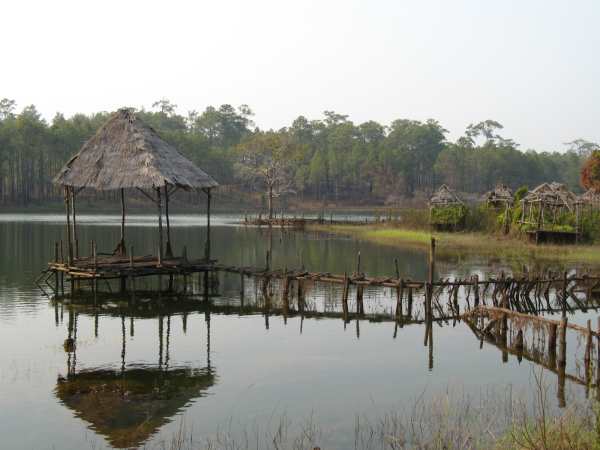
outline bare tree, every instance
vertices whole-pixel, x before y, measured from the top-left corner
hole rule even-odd
[[[235,165],[236,173],[240,179],[260,189],[264,189],[268,199],[268,213],[269,219],[273,219],[273,209],[274,199],[286,194],[295,193],[293,183],[292,167],[296,154],[294,145],[286,137],[274,132],[257,132],[245,139],[238,147],[239,158]]]

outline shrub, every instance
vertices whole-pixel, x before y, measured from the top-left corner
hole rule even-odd
[[[452,205],[454,206],[436,207],[431,208],[431,216],[430,223],[434,225],[463,225],[467,214],[467,208],[463,205]]]

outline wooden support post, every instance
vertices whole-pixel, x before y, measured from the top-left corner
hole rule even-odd
[[[585,377],[587,386],[589,387],[591,379],[591,372],[590,365],[591,367],[592,344],[592,338],[591,321],[592,320],[588,319],[587,324],[586,347],[585,346],[584,363],[586,376]]]
[[[363,294],[364,290],[364,286],[361,284],[357,284],[356,289],[357,312],[360,315],[364,314]]]
[[[403,313],[403,309],[402,305],[404,288],[404,281],[405,280],[401,279],[397,288],[396,291],[397,300],[396,305],[396,310],[395,314],[396,318],[402,320]]]
[[[556,354],[557,332],[558,328],[557,324],[550,324],[549,327],[548,345],[549,365],[553,370],[556,366]]]
[[[502,362],[507,364],[508,360],[508,353],[506,350],[507,346],[508,332],[508,322],[507,315],[503,313],[501,324],[501,342],[504,349],[502,352]]]
[[[120,228],[121,233],[119,247],[119,252],[121,256],[126,256],[125,231],[125,223],[126,209],[125,204],[124,189],[122,188],[120,189],[121,211],[121,230]]]
[[[135,286],[134,265],[134,260],[133,253],[134,255],[134,250],[133,246],[130,247],[129,256],[129,265],[130,273],[129,277],[130,281],[131,301],[132,305],[136,306],[135,305]]]
[[[73,260],[72,236],[71,232],[70,209],[70,189],[68,186],[64,186],[64,197],[66,212],[66,218],[67,224],[66,222],[67,240],[67,261],[70,266]]]
[[[303,280],[298,278],[297,283],[297,297],[298,309],[301,314],[305,313],[304,312],[304,295]]]
[[[161,192],[160,187],[156,187],[157,202],[158,221],[159,241],[158,258],[159,262],[159,266],[161,265],[163,257],[163,236],[162,215]]]
[[[433,371],[433,322],[430,321],[428,325],[428,368],[430,372]]]
[[[120,189],[121,211],[121,218],[120,241],[118,247],[118,252],[122,257],[126,255],[125,238],[125,208],[124,189],[122,188]],[[126,290],[126,277],[121,275],[120,282],[120,292],[125,294]]]
[[[342,300],[343,318],[346,323],[348,320],[348,301],[350,282],[347,272],[346,271],[344,274],[344,283],[343,287]]]
[[[563,317],[561,320],[560,329],[559,341],[558,364],[558,385],[557,394],[559,402],[559,407],[563,408],[566,406],[565,395],[565,386],[566,356],[566,340],[567,322],[567,318]]]
[[[211,255],[211,200],[212,196],[210,187],[205,190],[207,197],[207,220],[206,224],[207,228],[206,236],[205,251],[205,257],[207,261],[210,261]]]
[[[97,303],[97,250],[95,241],[92,241],[92,250],[93,266],[94,272],[93,274],[92,285],[94,300],[94,305],[98,304]]]
[[[408,306],[407,304],[407,316],[408,320],[412,320],[413,297],[413,288],[409,286],[408,290],[407,297]]]
[[[562,296],[561,297],[562,317],[564,318],[566,317],[567,301],[567,288],[568,282],[567,278],[567,274],[566,270],[563,274]]]
[[[59,284],[59,273],[55,268],[54,272],[55,290],[55,294],[58,298],[60,285]],[[54,246],[54,261],[57,265],[59,260],[59,254],[58,243],[59,242],[55,241]]]
[[[429,261],[428,282],[425,288],[425,292],[426,300],[425,310],[426,320],[431,321],[433,317],[432,308],[433,287],[433,283],[435,274],[435,238],[432,237],[430,243]]]
[[[476,273],[473,277],[474,298],[474,305],[475,307],[479,306],[480,301],[479,294],[479,278],[477,274]]]
[[[168,259],[172,258],[173,255],[172,250],[171,241],[170,228],[169,205],[169,200],[168,185],[165,181],[164,189],[165,205],[166,229],[167,234],[166,249],[165,254]]]
[[[76,195],[75,192],[74,187],[71,187],[70,190],[71,205],[72,215],[72,237],[74,245],[74,256],[77,257],[79,256],[78,251],[78,247],[77,243],[78,239],[77,235],[76,216],[76,210],[75,199]]]
[[[65,295],[64,286],[64,273],[62,270],[60,273],[60,277],[61,295],[63,296]],[[65,259],[64,261],[63,241],[61,238],[60,243],[60,260],[64,265]]]
[[[284,271],[283,290],[282,295],[284,320],[287,320],[287,317],[289,309],[289,292],[290,278],[287,274],[287,267]]]

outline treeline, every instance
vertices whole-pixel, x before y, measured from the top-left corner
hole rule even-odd
[[[484,192],[500,181],[514,187],[526,184],[532,186],[545,181],[565,182],[573,189],[578,189],[580,168],[585,155],[598,146],[582,140],[572,142],[566,152],[520,151],[516,143],[501,136],[502,125],[490,120],[469,126],[462,137],[455,142],[447,141],[447,131],[435,119],[424,122],[400,119],[386,125],[371,121],[356,125],[347,116],[326,110],[322,119],[312,121],[300,115],[290,126],[274,131],[262,131],[254,126],[252,109],[245,105],[235,108],[229,105],[206,108],[203,112],[191,111],[185,116],[177,113],[176,106],[165,99],[152,104],[152,110],[139,110],[139,115],[184,154],[223,184],[236,186],[241,190],[264,190],[264,179],[243,177],[247,170],[240,170],[240,162],[246,148],[260,149],[265,139],[282,149],[277,155],[284,158],[281,176],[277,183],[286,185],[285,192],[305,199],[358,201],[366,200],[382,202],[413,196],[418,192],[430,192],[433,187],[444,182],[457,190],[467,192]],[[0,204],[25,204],[61,199],[61,192],[50,182],[58,170],[107,119],[110,113],[102,112],[91,115],[77,114],[71,117],[58,114],[48,123],[32,104],[18,111],[14,100],[2,99],[0,103]],[[271,148],[268,157],[272,164],[274,156]]]

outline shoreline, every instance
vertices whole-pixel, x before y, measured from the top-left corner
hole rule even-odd
[[[327,232],[347,236],[360,240],[384,245],[397,248],[405,248],[409,247],[427,251],[429,247],[431,237],[436,237],[436,252],[441,256],[458,253],[511,258],[529,258],[566,263],[576,262],[600,265],[600,245],[591,244],[583,245],[533,244],[514,236],[503,236],[478,232],[436,232],[386,225],[307,225],[307,231]]]

